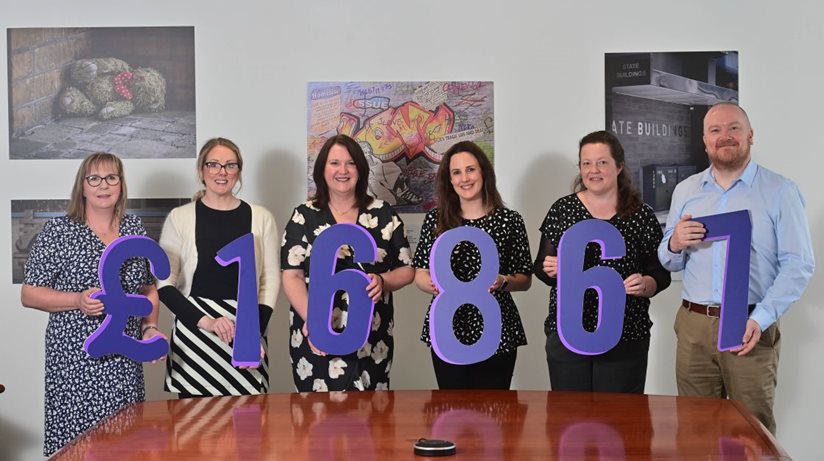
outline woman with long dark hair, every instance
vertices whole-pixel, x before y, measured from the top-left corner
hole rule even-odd
[[[518,311],[510,292],[527,290],[531,284],[531,261],[527,234],[523,220],[518,212],[505,207],[496,186],[495,172],[491,163],[481,148],[473,142],[463,141],[452,146],[443,156],[436,177],[437,207],[426,214],[413,263],[416,270],[415,283],[423,291],[436,296],[439,292],[432,280],[429,264],[430,253],[437,237],[449,230],[461,226],[477,227],[489,234],[495,243],[500,263],[499,272],[489,289],[500,306],[502,321],[501,341],[494,355],[484,361],[469,365],[457,365],[446,362],[432,349],[432,360],[439,389],[509,389],[513,375],[518,347],[526,344],[526,338]],[[483,331],[483,317],[476,306],[465,304],[458,308],[453,320],[455,335],[463,344],[471,344],[477,341]],[[481,257],[476,247],[466,242],[460,242],[452,252],[451,265],[456,278],[464,282],[474,279],[480,271]],[[431,346],[428,309],[420,339]]]

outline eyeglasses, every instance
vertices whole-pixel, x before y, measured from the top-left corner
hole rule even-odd
[[[119,184],[121,180],[121,176],[114,174],[109,174],[108,176],[102,177],[98,175],[89,175],[84,178],[88,184],[92,187],[98,187],[104,180],[110,186],[115,186]]]
[[[228,162],[225,164],[221,164],[215,161],[207,161],[204,165],[208,172],[214,174],[219,173],[221,169],[225,169],[227,174],[235,173],[240,170],[240,164],[236,162]]]

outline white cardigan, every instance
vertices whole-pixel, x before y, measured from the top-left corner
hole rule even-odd
[[[159,243],[169,258],[171,273],[170,277],[158,282],[158,288],[175,285],[184,296],[189,296],[193,277],[199,259],[195,242],[195,201],[172,210],[164,223]],[[254,239],[256,266],[256,273],[258,277],[258,303],[274,308],[280,285],[280,269],[278,235],[277,225],[271,213],[263,207],[250,203],[252,219],[251,227]]]

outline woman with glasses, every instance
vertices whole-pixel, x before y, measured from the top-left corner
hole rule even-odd
[[[175,317],[164,389],[181,397],[260,394],[268,391],[267,327],[279,289],[279,272],[277,230],[274,218],[266,208],[240,200],[235,194],[241,183],[243,160],[238,146],[226,138],[212,138],[201,147],[197,162],[198,178],[203,187],[194,197],[192,202],[172,210],[164,223],[160,244],[170,259],[171,275],[158,283],[160,298]],[[251,232],[254,237],[255,256],[261,336],[261,365],[256,368],[232,367],[231,360],[235,328],[238,282],[238,264],[220,265],[215,258],[218,251],[231,242]]]
[[[387,202],[375,199],[367,194],[369,167],[361,146],[347,135],[337,135],[328,139],[320,150],[313,169],[313,178],[317,189],[314,198],[296,207],[286,227],[282,245],[281,258],[284,291],[290,302],[290,352],[296,389],[300,392],[388,389],[394,346],[393,330],[394,326],[393,292],[412,282],[414,271],[410,266],[411,256],[402,221]],[[355,224],[362,227],[371,234],[377,244],[377,260],[372,263],[354,263],[352,248],[341,246],[334,270],[355,269],[368,273],[370,281],[366,287],[367,293],[375,302],[372,325],[367,341],[357,352],[343,356],[327,355],[315,348],[305,324],[307,314],[311,250],[316,238],[329,227],[341,223]],[[333,298],[332,328],[339,333],[346,326],[349,296],[338,291]]]
[[[76,174],[67,215],[48,220],[32,245],[26,264],[21,299],[23,306],[49,312],[45,343],[45,430],[44,456],[49,456],[83,432],[131,403],[143,401],[145,396],[143,364],[121,355],[108,355],[94,359],[83,350],[83,343],[104,321],[104,304],[91,296],[99,289],[98,264],[107,246],[122,235],[147,235],[140,218],[125,213],[127,194],[123,165],[119,158],[109,153],[95,153],[85,158]],[[146,318],[130,317],[124,333],[138,339],[149,339],[160,334],[157,328],[158,296],[147,260],[136,258],[126,262],[120,272],[120,279],[125,293],[145,295],[152,303],[152,311]]]

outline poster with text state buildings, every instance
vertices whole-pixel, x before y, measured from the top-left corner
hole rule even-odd
[[[370,166],[369,194],[390,203],[400,213],[421,213],[435,207],[435,175],[444,152],[456,142],[467,140],[477,143],[494,163],[494,144],[493,83],[474,81],[426,81],[422,82],[309,82],[307,93],[307,143],[308,163],[307,176],[309,196],[313,196],[315,188],[311,173],[320,148],[329,137],[343,133],[354,138],[363,148]]]

